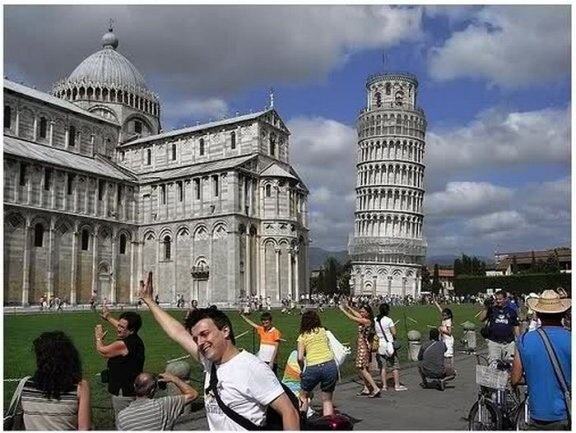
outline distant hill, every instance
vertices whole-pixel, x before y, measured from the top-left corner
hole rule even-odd
[[[453,266],[454,260],[461,257],[460,255],[439,255],[435,256],[426,256],[426,265],[431,266],[437,264],[440,266]],[[483,261],[488,265],[492,265],[494,262],[493,258],[486,257],[480,256],[476,256],[479,260]],[[471,257],[475,255],[472,254],[465,254]]]
[[[340,264],[344,264],[348,259],[348,252],[344,250],[345,251],[330,251],[317,247],[309,247],[309,267],[310,271],[318,269],[323,265],[328,257],[332,257],[336,259]]]

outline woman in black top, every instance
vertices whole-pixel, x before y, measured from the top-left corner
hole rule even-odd
[[[97,325],[95,329],[96,347],[97,351],[104,357],[108,359],[108,372],[109,376],[108,387],[108,391],[115,396],[134,396],[134,379],[142,372],[145,358],[145,350],[143,342],[137,333],[142,324],[141,317],[136,312],[125,312],[120,315],[118,320],[114,319],[105,306],[101,312],[101,317],[115,327],[117,331],[117,340],[107,345],[103,344],[103,339],[106,333],[102,329],[102,325]]]

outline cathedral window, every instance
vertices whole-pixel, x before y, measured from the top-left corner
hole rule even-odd
[[[142,132],[142,122],[137,120],[134,123],[134,132],[138,134],[141,134]]]
[[[166,204],[166,187],[167,186],[163,185],[161,187],[161,204]]]
[[[41,117],[40,120],[40,130],[39,132],[40,138],[46,138],[47,136],[47,120],[45,117]]]
[[[99,180],[98,183],[98,200],[103,200],[104,193],[105,187],[105,181],[101,180]]]
[[[73,193],[73,187],[74,177],[76,177],[72,174],[69,174],[67,178],[67,194],[70,195]]]
[[[19,185],[21,186],[25,186],[27,181],[26,173],[27,169],[27,165],[25,163],[21,163],[20,166],[19,181]]]
[[[202,156],[204,155],[205,151],[205,142],[203,138],[201,138],[199,142],[199,155]]]
[[[119,254],[123,254],[122,255],[126,254],[126,252],[127,238],[125,234],[121,234],[120,239],[120,243]]]
[[[171,158],[172,160],[176,160],[177,158],[176,148],[176,144],[172,144],[171,147]]]
[[[198,178],[194,180],[195,196],[198,201],[201,197],[201,188],[200,179]]]
[[[265,188],[265,193],[266,197],[271,197],[271,185],[269,184],[267,184]]]
[[[147,165],[151,165],[151,161],[152,157],[151,156],[151,149],[147,149]]]
[[[391,95],[391,85],[390,83],[386,83],[385,88],[386,95]]]
[[[235,149],[236,147],[236,135],[234,131],[232,131],[231,134],[231,149]]]
[[[82,231],[81,238],[81,248],[83,251],[87,251],[89,247],[89,233],[87,229],[85,229]]]
[[[164,259],[166,260],[170,260],[171,258],[171,240],[169,236],[166,236],[164,239]]]
[[[212,176],[213,182],[213,192],[215,197],[218,197],[219,195],[219,177],[218,175],[214,175]]]
[[[70,147],[74,147],[75,145],[76,133],[76,129],[72,124],[69,128],[69,145]]]
[[[377,92],[375,95],[376,102],[376,106],[379,107],[383,106],[382,105],[382,100],[380,92]]]
[[[7,105],[5,105],[4,108],[4,128],[11,128],[11,107]]]
[[[123,185],[119,184],[117,186],[117,203],[119,204],[122,202],[123,198]]]
[[[178,194],[179,202],[182,202],[184,197],[183,182],[181,181],[177,181],[178,190]]]
[[[44,173],[44,190],[48,191],[49,190],[51,185],[51,181],[52,169],[49,168],[45,168]]]
[[[276,138],[274,134],[271,134],[270,136],[269,143],[269,147],[270,155],[274,157],[275,157],[276,151]]]
[[[34,246],[37,247],[41,247],[43,246],[44,228],[42,224],[38,222],[35,226],[34,231]]]

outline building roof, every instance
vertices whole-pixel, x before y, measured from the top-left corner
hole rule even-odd
[[[144,182],[151,182],[162,181],[182,177],[193,176],[205,173],[215,172],[232,168],[239,166],[252,159],[258,158],[256,154],[251,154],[237,157],[224,159],[197,164],[149,173],[139,175],[140,180]]]
[[[218,127],[249,120],[255,119],[271,110],[271,108],[263,111],[221,120],[202,124],[191,127],[184,128],[149,136],[125,143],[121,146],[130,146],[136,144],[146,143],[151,141],[160,140],[184,134],[191,133],[215,127]]]
[[[4,136],[4,145],[3,149],[5,154],[26,158],[39,161],[43,163],[64,167],[75,170],[92,173],[101,176],[129,181],[136,181],[135,176],[130,176],[124,171],[116,167],[114,163],[102,159],[98,159],[73,153],[65,150],[34,143],[9,136]]]
[[[54,91],[59,88],[73,86],[91,86],[106,87],[116,89],[120,89],[149,96],[153,96],[148,87],[143,76],[133,64],[125,57],[116,50],[118,43],[118,39],[110,28],[109,32],[104,35],[102,39],[102,43],[103,49],[92,54],[83,60],[72,72],[66,79],[59,82],[54,85]]]
[[[264,177],[281,177],[295,179],[295,180],[299,180],[298,178],[285,170],[275,163],[273,163],[270,165],[259,174]]]
[[[554,249],[537,251],[529,251],[506,253],[495,253],[495,255],[500,257],[500,259],[496,266],[496,270],[506,270],[512,263],[515,259],[518,265],[532,264],[532,254],[534,254],[534,259],[537,261],[545,261],[552,255],[557,254],[558,261],[562,263],[571,262],[571,249],[566,247]]]
[[[72,112],[98,120],[102,122],[109,123],[118,126],[118,123],[112,120],[101,117],[81,108],[74,104],[46,93],[14,82],[6,79],[4,79],[4,88],[12,91],[44,102],[53,105],[57,106],[63,109],[72,111]]]

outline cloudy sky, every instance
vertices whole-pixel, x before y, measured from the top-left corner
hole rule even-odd
[[[275,89],[275,106],[291,130],[291,161],[311,191],[309,199],[313,245],[332,250],[345,250],[353,225],[356,149],[355,119],[365,103],[365,81],[368,75],[384,70],[416,73],[420,81],[419,104],[427,114],[425,226],[429,255],[468,253],[489,256],[496,250],[538,249],[570,244],[570,197],[571,73],[570,6],[400,6],[240,6],[4,6],[4,76],[47,91],[53,82],[67,76],[85,57],[98,50],[109,19],[113,17],[120,50],[143,73],[149,86],[160,95],[163,106],[163,128],[167,130],[266,107],[270,87]]]

